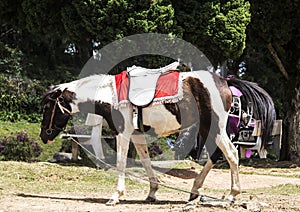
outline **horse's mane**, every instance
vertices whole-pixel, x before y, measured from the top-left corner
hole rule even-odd
[[[41,106],[45,105],[49,98],[58,88],[58,86],[51,86],[50,89],[51,90],[49,90],[45,93],[44,94],[42,98],[41,104],[43,105]]]

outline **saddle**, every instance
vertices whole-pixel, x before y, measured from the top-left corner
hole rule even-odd
[[[149,69],[137,66],[134,66],[127,68],[127,74],[129,79],[129,83],[128,98],[131,103],[137,106],[145,106],[150,104],[153,100],[155,95],[157,82],[160,76],[169,72],[169,71],[176,70],[179,65],[179,62],[174,62],[164,67],[156,69]]]

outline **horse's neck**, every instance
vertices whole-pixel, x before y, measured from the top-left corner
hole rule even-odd
[[[112,104],[114,96],[113,92],[112,79],[113,76],[109,75],[95,75],[87,77],[68,83],[60,85],[62,89],[66,88],[70,91],[75,93],[76,98],[73,103],[75,108],[74,109],[79,105],[77,104],[88,102],[103,102],[107,103]]]

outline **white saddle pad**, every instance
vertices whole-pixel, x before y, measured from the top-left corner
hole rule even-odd
[[[160,73],[158,74],[149,75],[146,77],[130,77],[129,93],[128,95],[129,101],[133,104],[137,106],[144,106],[150,104],[153,99],[155,94],[157,81],[160,75]]]
[[[129,82],[130,80],[128,98],[131,103],[137,106],[144,106],[150,104],[154,98],[155,94],[157,81],[161,74],[168,72],[170,70],[176,70],[179,64],[178,62],[174,62],[174,63],[168,65],[164,67],[156,69],[148,69],[141,67],[134,66],[127,69],[127,72],[129,76]]]

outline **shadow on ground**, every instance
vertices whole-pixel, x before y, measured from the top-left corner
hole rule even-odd
[[[100,203],[104,204],[110,200],[106,198],[88,198],[66,197],[62,197],[46,195],[42,195],[28,194],[20,193],[15,196],[17,196],[25,198],[30,198],[45,199],[60,200],[65,201],[63,200],[77,201],[81,201],[89,203]],[[127,200],[120,200],[120,203],[133,204],[153,204],[157,205],[174,204],[186,204],[187,202],[188,201],[184,201],[168,200],[169,201],[164,200],[160,201],[160,200],[154,202],[150,202],[143,200],[131,200],[125,199]]]

